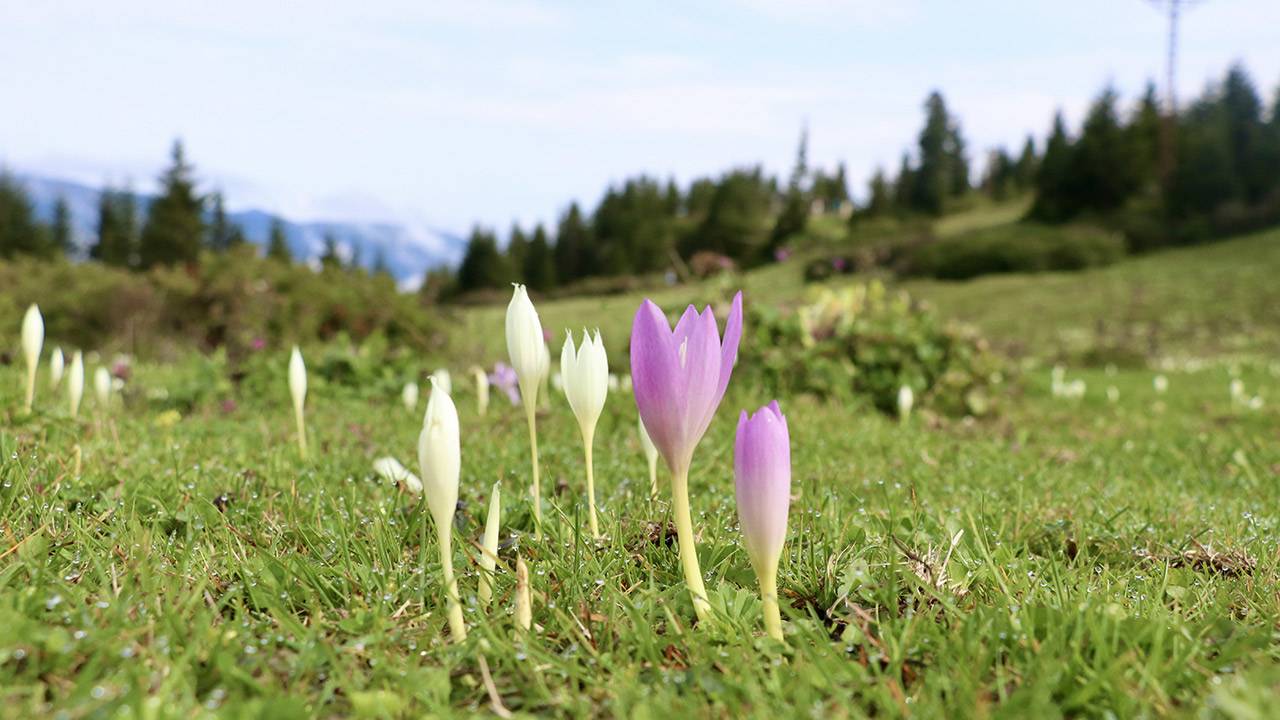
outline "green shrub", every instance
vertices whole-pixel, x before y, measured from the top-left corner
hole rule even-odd
[[[966,329],[943,323],[923,305],[916,304],[904,293],[889,293],[878,281],[867,284],[818,291],[812,301],[793,309],[753,306],[746,325],[751,336],[742,343],[741,372],[776,396],[807,393],[840,401],[863,397],[884,412],[895,413],[898,390],[906,384],[915,391],[917,407],[928,407],[948,415],[982,415],[992,411],[993,384],[1002,382],[1003,365],[984,340]]]
[[[0,327],[17,328],[27,303],[38,303],[44,315],[49,346],[125,352],[147,358],[172,358],[193,350],[210,351],[222,347],[234,363],[258,348],[276,348],[327,341],[345,335],[358,342],[377,333],[393,345],[437,352],[444,343],[439,307],[427,312],[416,296],[399,293],[390,278],[333,268],[315,272],[302,265],[289,265],[257,257],[248,248],[217,255],[205,255],[198,265],[156,269],[145,273],[133,273],[95,263],[46,262],[24,259],[0,263],[0,286],[5,287],[6,302],[0,302]]]
[[[906,274],[956,280],[994,273],[1068,271],[1109,264],[1125,256],[1126,246],[1122,235],[1086,225],[1055,226],[1026,223],[1015,223],[976,230],[918,245],[901,258],[899,269]]]

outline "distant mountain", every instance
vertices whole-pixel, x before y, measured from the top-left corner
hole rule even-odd
[[[339,252],[346,258],[358,257],[361,265],[372,268],[381,258],[401,287],[414,288],[429,269],[458,262],[465,248],[465,238],[434,227],[391,222],[296,221],[281,217],[290,248],[296,260],[316,262],[322,253],[325,234],[332,234],[338,242]],[[50,222],[58,198],[64,198],[72,214],[75,243],[84,257],[95,238],[100,189],[75,182],[26,174],[16,174],[17,180],[24,185],[34,205],[37,216],[44,222]],[[266,247],[272,222],[278,217],[261,209],[227,212],[230,219],[241,226],[250,242]],[[139,210],[145,210],[151,199],[148,195],[138,193]]]

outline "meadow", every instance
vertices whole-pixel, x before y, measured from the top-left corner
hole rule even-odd
[[[465,368],[505,358],[502,307],[474,307],[453,318],[449,356],[424,360],[420,371],[450,366],[462,431],[462,477],[453,548],[469,637],[450,643],[433,529],[422,500],[373,473],[372,460],[390,454],[414,471],[422,410],[403,407],[395,391],[314,383],[307,400],[311,458],[299,457],[285,376],[288,348],[263,349],[280,378],[265,389],[227,386],[222,400],[161,412],[151,399],[198,359],[134,366],[123,397],[104,409],[88,399],[75,421],[42,367],[34,414],[23,415],[21,360],[0,369],[0,717],[442,717],[466,715],[604,717],[1271,717],[1280,687],[1280,296],[1280,232],[1161,253],[1075,274],[1015,275],[958,283],[913,280],[905,286],[949,318],[971,322],[1014,359],[999,413],[981,419],[940,416],[923,407],[903,423],[866,405],[806,396],[780,398],[791,428],[793,495],[779,582],[786,642],[764,636],[757,586],[736,526],[732,442],[738,412],[773,400],[736,376],[693,460],[690,496],[713,620],[698,624],[681,574],[667,493],[652,498],[630,393],[611,392],[595,440],[595,476],[603,540],[587,533],[579,426],[561,393],[552,390],[539,413],[545,534],[534,537],[524,413],[495,390],[487,415],[480,417]],[[797,262],[648,294],[670,313],[741,286],[747,302],[784,306],[804,295]],[[617,365],[640,294],[539,303],[556,354],[565,328],[599,327]],[[485,610],[476,600],[478,543],[490,488],[498,481],[505,502],[494,604]],[[516,553],[530,566],[534,630],[519,632],[513,616]],[[1057,361],[1088,389],[1078,400],[1052,393],[1049,367]],[[1229,396],[1232,378],[1265,402],[1251,409]]]

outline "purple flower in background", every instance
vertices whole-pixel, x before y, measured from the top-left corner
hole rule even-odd
[[[786,248],[779,248],[775,250],[774,255],[775,262],[781,263],[784,262],[790,258],[791,254],[790,250]]]
[[[251,342],[251,346],[252,350],[257,351],[263,350],[266,346],[266,340],[260,337],[255,337]]]
[[[489,384],[496,386],[505,392],[512,405],[518,405],[520,401],[520,395],[518,387],[518,377],[513,367],[501,362],[495,364],[493,373],[489,374]]]
[[[767,630],[772,637],[782,640],[781,624],[777,600],[777,570],[786,533],[790,498],[791,476],[789,431],[786,419],[776,400],[749,416],[745,410],[740,415],[735,444],[735,487],[739,522],[747,552],[760,585]]]
[[[673,330],[659,307],[647,298],[636,313],[633,323],[630,353],[634,394],[642,423],[672,472],[673,515],[676,523],[681,564],[698,619],[705,621],[710,609],[697,557],[688,496],[688,472],[693,452],[706,431],[725,392],[735,363],[742,330],[742,296],[740,292],[734,297],[722,341],[712,309],[708,307],[700,314],[690,304]]]
[[[832,267],[838,272],[845,272],[847,265],[847,261],[842,257],[837,257],[832,260]]]

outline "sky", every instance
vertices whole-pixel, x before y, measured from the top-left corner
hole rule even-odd
[[[685,2],[380,0],[291,3],[256,0],[99,2],[0,2],[0,163],[12,169],[96,184],[128,182],[149,191],[175,137],[182,138],[205,189],[221,188],[233,209],[262,208],[298,220],[403,221],[463,232],[477,222],[504,232],[514,222],[552,221],[571,199],[593,207],[607,185],[641,172],[682,182],[754,163],[785,177],[793,161],[801,127],[808,125],[810,165],[846,164],[855,194],[878,165],[893,169],[923,123],[922,100],[935,88],[942,90],[976,157],[999,144],[1017,149],[1028,132],[1042,139],[1058,107],[1075,127],[1093,97],[1108,83],[1132,101],[1150,78],[1163,82],[1167,25],[1160,7],[1146,0],[967,0],[718,0]],[[1181,25],[1177,93],[1191,98],[1241,60],[1270,103],[1280,82],[1280,3],[1275,0],[1204,0],[1186,11]]]

